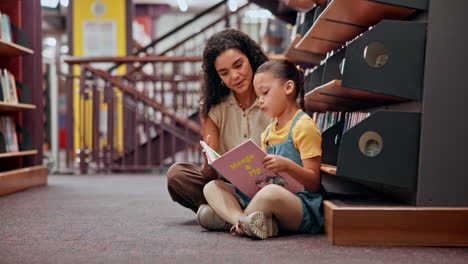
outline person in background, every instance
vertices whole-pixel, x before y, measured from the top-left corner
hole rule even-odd
[[[235,235],[243,235],[263,239],[277,235],[279,229],[290,232],[307,233],[316,233],[321,231],[323,227],[322,201],[323,199],[320,173],[321,155],[321,135],[314,122],[303,110],[298,107],[297,98],[300,98],[300,106],[304,108],[304,76],[302,70],[297,69],[294,64],[286,60],[273,60],[265,63],[258,68],[253,81],[256,93],[259,99],[260,108],[267,116],[276,118],[275,122],[271,123],[261,135],[261,144],[267,155],[264,160],[264,167],[273,172],[286,172],[305,186],[305,190],[293,193],[276,184],[269,184],[259,190],[251,200],[237,189],[224,181],[216,180],[209,182],[204,188],[204,194],[208,203],[217,214],[226,221],[232,224],[231,233]]]

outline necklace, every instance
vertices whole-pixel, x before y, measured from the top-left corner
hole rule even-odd
[[[252,105],[255,101],[255,100],[247,106],[248,105],[244,105],[243,105],[237,98],[235,99],[237,103],[241,109],[245,110],[244,107],[245,106],[245,108],[247,108]]]

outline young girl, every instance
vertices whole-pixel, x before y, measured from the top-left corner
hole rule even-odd
[[[276,118],[276,121],[268,126],[261,136],[262,147],[267,153],[264,162],[266,168],[274,172],[285,171],[304,185],[306,190],[294,194],[280,186],[271,184],[264,187],[250,200],[233,186],[221,181],[212,181],[205,186],[204,193],[207,200],[212,209],[222,218],[233,225],[231,233],[235,235],[245,235],[262,239],[278,235],[278,229],[301,233],[315,233],[322,230],[323,222],[323,217],[321,209],[322,200],[320,179],[321,147],[321,136],[315,124],[310,117],[298,108],[296,100],[299,96],[302,109],[304,104],[303,74],[294,64],[286,60],[275,60],[264,63],[258,68],[253,81],[255,91],[259,99],[261,111],[268,116]]]

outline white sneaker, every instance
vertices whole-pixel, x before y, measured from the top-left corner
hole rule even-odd
[[[257,211],[252,213],[247,216],[243,216],[239,217],[237,224],[231,228],[231,234],[236,235],[246,235],[252,237],[261,239],[265,239],[269,237],[278,236],[278,224],[276,220],[272,217],[265,217],[264,213],[260,211]]]
[[[197,221],[199,225],[208,230],[217,231],[223,231],[228,230],[233,226],[228,222],[226,221],[217,214],[216,213],[208,204],[203,204],[199,206],[197,213]]]

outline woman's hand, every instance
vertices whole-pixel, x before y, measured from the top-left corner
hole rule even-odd
[[[269,154],[265,156],[264,160],[264,164],[265,168],[273,172],[280,172],[285,171],[289,168],[292,161],[286,158],[279,155],[271,155]]]

